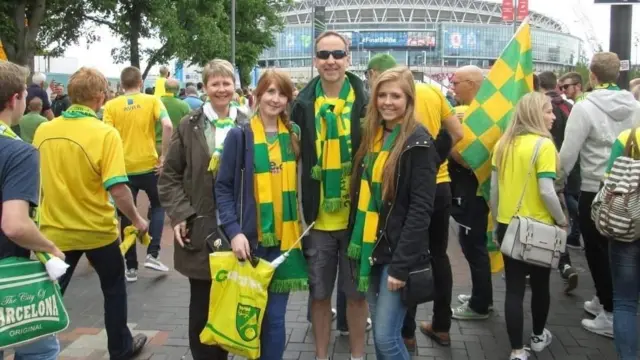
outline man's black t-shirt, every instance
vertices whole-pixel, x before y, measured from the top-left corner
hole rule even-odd
[[[41,114],[43,117],[45,112],[51,109],[51,104],[49,99],[49,95],[47,94],[46,90],[35,84],[31,84],[27,89],[27,96],[26,100],[27,106],[31,100],[36,97],[40,98],[42,102],[42,109]],[[26,114],[29,112],[28,105],[24,114]]]
[[[22,200],[28,202],[33,211],[38,204],[39,188],[39,159],[37,151],[33,146],[18,139],[14,139],[0,135],[0,195],[3,204],[8,201],[15,200]],[[29,250],[22,248],[9,239],[0,228],[0,259],[13,256],[29,257],[30,253]],[[0,207],[0,219],[4,216],[2,207]]]

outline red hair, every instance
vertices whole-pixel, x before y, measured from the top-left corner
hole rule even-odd
[[[258,105],[262,96],[269,88],[273,84],[287,99],[287,104],[292,103],[295,87],[289,76],[285,73],[274,69],[270,69],[265,71],[259,80],[254,92]],[[288,105],[279,116],[280,119],[288,130],[291,137],[291,144],[297,159],[300,154],[300,141],[298,135],[293,130],[287,111]]]

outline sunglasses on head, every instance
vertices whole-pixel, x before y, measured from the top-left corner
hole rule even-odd
[[[567,90],[570,86],[574,86],[578,84],[576,83],[572,83],[574,84],[565,84],[559,87],[563,90]]]
[[[335,60],[339,60],[344,58],[347,56],[347,52],[344,50],[331,50],[333,51],[325,50],[321,50],[316,52],[316,56],[318,59],[325,60],[329,59],[331,55]]]

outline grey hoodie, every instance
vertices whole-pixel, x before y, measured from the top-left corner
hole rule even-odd
[[[640,104],[630,92],[600,89],[589,94],[586,99],[576,104],[573,108],[567,121],[565,132],[565,139],[560,152],[560,170],[558,176],[558,181],[563,183],[580,155],[580,162],[582,182],[581,191],[597,193],[610,155],[613,142],[622,131],[640,125]]]

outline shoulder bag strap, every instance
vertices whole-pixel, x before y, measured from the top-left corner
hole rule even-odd
[[[535,168],[535,164],[538,157],[539,152],[542,142],[546,138],[540,137],[537,141],[535,145],[531,160],[527,176],[525,180],[522,192],[518,202],[514,216],[517,216],[521,207],[522,203],[526,190],[526,188],[532,173]]]
[[[637,128],[633,128],[625,145],[625,147],[623,155],[627,157],[635,158],[636,157],[640,154],[640,150],[636,139],[636,132]]]

